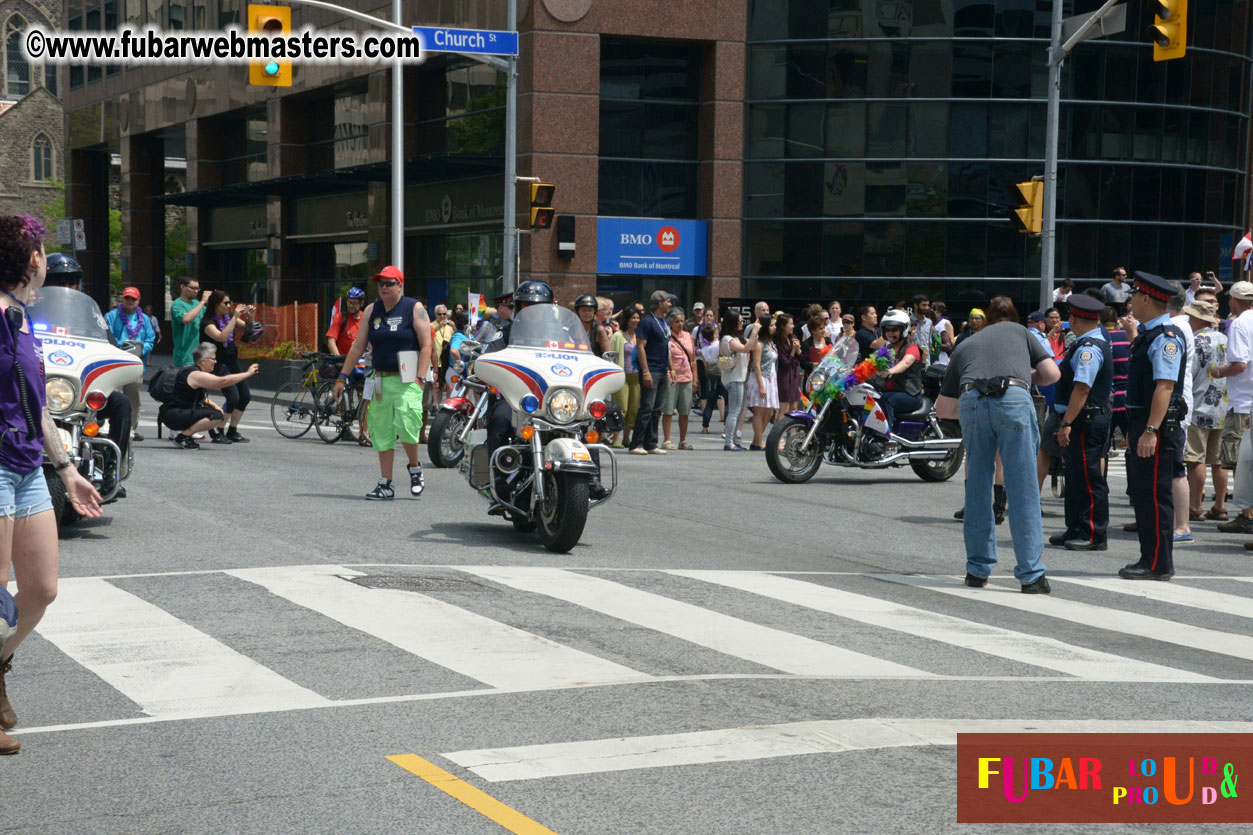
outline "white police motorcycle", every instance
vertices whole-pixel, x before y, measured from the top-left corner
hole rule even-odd
[[[69,287],[43,287],[27,310],[34,331],[42,343],[47,407],[59,433],[61,441],[76,469],[96,488],[104,502],[111,500],[131,471],[132,455],[124,462],[118,445],[104,436],[96,412],[105,407],[109,393],[142,379],[141,345],[127,342],[128,350],[117,346],[94,299]],[[64,483],[49,461],[45,460],[44,470],[60,531],[79,517],[67,499]]]
[[[574,312],[556,305],[540,304],[521,309],[514,317],[508,348],[478,355],[473,365],[474,376],[504,399],[514,412],[514,441],[489,452],[485,429],[472,432],[470,453],[459,466],[473,488],[505,514],[519,532],[537,531],[543,546],[552,552],[565,553],[580,541],[589,509],[609,500],[617,486],[617,465],[612,448],[601,443],[596,423],[609,412],[608,399],[625,384],[625,374],[616,364],[593,355],[583,324]],[[600,499],[591,498],[591,485],[598,476],[609,491]],[[478,342],[465,342],[461,351],[478,349]],[[600,470],[607,465],[609,480]]]

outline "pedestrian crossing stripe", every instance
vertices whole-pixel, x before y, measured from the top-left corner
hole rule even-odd
[[[137,577],[159,577],[165,581],[180,574],[127,575],[128,592],[104,577],[67,579],[36,633],[145,713],[84,723],[49,724],[21,731],[28,733],[229,715],[455,698],[583,687],[708,680],[777,680],[795,678],[916,681],[1253,683],[1224,674],[1216,655],[1253,662],[1253,636],[1192,625],[1181,620],[1200,610],[1249,618],[1253,598],[1209,590],[1198,584],[1128,584],[1104,578],[1054,576],[1061,590],[1072,585],[1086,599],[1110,600],[1109,606],[1054,595],[1029,597],[995,581],[984,589],[967,589],[957,577],[842,572],[770,572],[703,570],[631,570],[661,592],[646,591],[613,578],[614,570],[484,566],[440,566],[440,571],[478,580],[497,594],[477,612],[426,593],[369,587],[347,581],[377,566],[307,565],[182,573],[190,579],[216,575],[251,585],[298,609],[425,661],[463,682],[436,692],[425,676],[399,693],[334,699],[289,678],[144,598]],[[975,604],[992,621],[1003,609],[1073,622],[1096,634],[1113,632],[1187,648],[1178,668],[1028,633],[1014,623],[995,625],[940,611],[958,597],[962,616]],[[560,640],[507,623],[528,606],[558,626],[558,639],[579,623],[578,608],[605,622],[584,644],[578,634]],[[760,623],[773,603],[812,611],[822,640]],[[652,667],[647,656],[661,639],[700,649],[700,664]],[[913,641],[892,644],[895,656],[924,659],[918,667],[879,657],[865,627]],[[1141,599],[1178,606],[1169,619],[1131,611]],[[968,663],[951,670],[962,653],[974,653],[994,665],[984,675],[970,674]],[[250,653],[269,640],[264,616],[258,617],[245,648]],[[644,642],[644,653],[616,649],[615,641]],[[720,612],[679,598],[694,594],[713,601]],[[899,587],[911,587],[908,604],[891,599]],[[840,645],[860,630],[859,651]],[[857,582],[858,592],[836,587]],[[803,629],[812,623],[788,616]],[[308,650],[316,663],[320,648]]]
[[[958,733],[1253,733],[1253,722],[1229,721],[1156,721],[1148,731],[1143,720],[1009,720],[929,718],[861,718],[857,719],[808,721],[680,733],[458,751],[440,755],[490,782],[528,780],[663,767],[717,763],[911,746],[955,746]]]

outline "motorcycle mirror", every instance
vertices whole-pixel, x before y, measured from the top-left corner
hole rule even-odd
[[[616,363],[618,362],[618,352],[614,351],[607,351],[602,355],[602,359],[609,362]]]
[[[458,348],[463,352],[476,350],[482,347],[481,343],[470,339],[465,339]]]

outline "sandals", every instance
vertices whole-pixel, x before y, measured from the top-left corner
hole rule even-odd
[[[677,448],[675,444],[671,441],[666,441],[662,444],[662,448],[668,450],[676,450]]]
[[[679,450],[694,450],[694,447],[691,442],[687,441],[679,443]]]
[[[368,436],[364,435],[360,435],[358,438],[358,445],[365,447],[372,447],[372,443]]]
[[[1226,510],[1220,511],[1213,508],[1203,514],[1204,519],[1219,521],[1226,521],[1229,519],[1229,515]]]
[[[1189,521],[1200,521],[1206,518],[1204,512],[1189,509]]]

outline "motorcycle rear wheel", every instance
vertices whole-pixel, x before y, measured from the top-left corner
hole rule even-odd
[[[797,418],[785,418],[776,422],[767,438],[765,452],[768,465],[772,474],[779,480],[785,483],[795,484],[807,482],[817,473],[822,463],[822,451],[820,443],[812,442],[808,448],[801,448],[810,426],[806,422]]]
[[[942,482],[950,479],[961,470],[964,459],[964,447],[958,447],[943,458],[915,460],[910,462],[912,469],[922,480],[930,482]],[[960,437],[960,430],[955,421],[940,421],[941,433],[938,437],[930,426],[924,431],[923,438],[927,439]]]
[[[428,454],[434,466],[438,468],[456,468],[465,454],[465,446],[459,441],[469,416],[460,410],[439,410],[432,420],[428,436]]]

